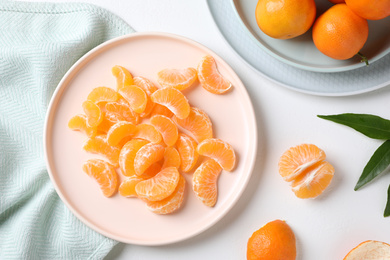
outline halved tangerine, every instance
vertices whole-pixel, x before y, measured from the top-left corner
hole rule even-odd
[[[68,123],[68,127],[72,130],[76,131],[80,131],[84,133],[89,137],[93,137],[96,136],[97,132],[97,128],[96,127],[92,127],[87,124],[87,119],[85,115],[81,114],[74,116],[70,119]]]
[[[197,142],[192,138],[184,133],[180,133],[176,144],[178,151],[180,155],[181,163],[181,170],[184,172],[189,172],[195,165],[197,161],[199,156],[196,150],[197,146]]]
[[[84,163],[82,167],[83,171],[87,173],[88,175],[92,177],[97,181],[104,196],[109,197],[113,195],[117,191],[118,183],[118,176],[113,166],[107,162],[103,160],[97,159],[90,159]]]
[[[167,146],[172,146],[176,143],[178,136],[178,129],[175,123],[169,118],[163,115],[155,115],[150,118],[150,123],[158,130],[161,135],[164,142]]]
[[[82,103],[83,110],[86,116],[86,120],[87,124],[88,125],[92,127],[96,127],[101,123],[103,119],[103,115],[101,111],[101,110],[97,104],[91,101],[87,100]]]
[[[157,214],[169,214],[174,212],[178,210],[182,205],[184,201],[185,194],[186,182],[184,177],[180,175],[179,181],[174,191],[171,195],[164,199],[159,201],[146,201],[147,207],[148,209]]]
[[[178,118],[183,119],[187,117],[189,115],[190,111],[190,106],[186,97],[178,90],[174,88],[163,88],[154,92],[151,96],[152,101],[166,107],[178,117]]]
[[[136,131],[134,134],[134,138],[138,138],[146,140],[153,143],[159,143],[162,141],[162,137],[160,133],[153,125],[145,123],[141,123],[143,124],[138,124],[136,127]]]
[[[125,68],[121,66],[117,65],[112,68],[112,74],[116,77],[117,81],[117,91],[123,87],[133,85],[133,77],[131,73]]]
[[[197,73],[196,69],[189,67],[190,68],[178,69],[165,69],[158,72],[157,79],[158,83],[163,87],[171,87],[175,88],[179,90],[183,90],[189,87],[196,81],[197,77]]]
[[[216,161],[212,159],[208,159],[201,164],[195,171],[193,175],[192,181],[193,185],[193,190],[198,199],[205,205],[211,207],[215,205],[217,201],[218,193],[217,181],[220,174],[222,170],[222,168]]]
[[[222,94],[226,92],[232,88],[232,84],[218,71],[216,61],[211,55],[207,55],[203,57],[198,65],[197,71],[198,73],[198,77],[202,87],[208,91],[214,94]]]
[[[147,102],[147,96],[144,90],[141,88],[135,85],[130,85],[132,86],[124,86],[120,89],[118,91],[119,94],[126,100],[133,111],[139,114],[143,112],[145,110]]]
[[[180,177],[180,175],[176,167],[169,167],[162,170],[155,176],[149,179],[140,182],[136,185],[135,189],[137,194],[139,198],[145,199],[151,201],[160,201],[166,198],[172,194],[175,190],[178,184]]]
[[[157,162],[163,159],[164,158],[164,154],[165,148],[163,145],[159,144],[152,143],[148,143],[143,146],[138,150],[134,159],[134,169],[136,174],[138,175],[142,175],[152,164]]]
[[[84,150],[88,152],[93,153],[99,154],[107,158],[111,164],[115,167],[118,167],[118,163],[120,151],[119,147],[111,146],[107,143],[106,136],[104,135],[98,135],[96,136],[88,139],[85,143],[83,147]]]
[[[89,100],[95,103],[102,102],[106,102],[117,101],[119,97],[118,93],[113,89],[108,87],[101,86],[101,87],[94,88],[89,94],[87,97],[87,100]]]
[[[124,197],[137,197],[137,194],[135,190],[135,187],[139,182],[144,180],[144,179],[135,175],[129,177],[124,179],[121,183],[118,190],[120,195]]]
[[[197,145],[197,152],[201,155],[211,158],[218,162],[223,169],[227,171],[232,171],[235,165],[236,161],[236,157],[235,152],[232,146],[223,140],[213,138],[211,139],[206,139]]]
[[[198,143],[201,142],[206,139],[213,138],[213,134],[212,123],[208,115],[202,110],[196,107],[191,107],[189,116],[188,117],[184,119],[180,119],[175,116],[174,115],[173,119],[176,123],[177,124],[188,131],[194,136]]]
[[[134,161],[136,154],[140,148],[150,142],[140,139],[132,139],[123,146],[120,152],[119,159],[119,164],[121,171],[124,176],[130,176],[135,175],[134,165]]]
[[[129,136],[133,136],[134,134],[137,130],[136,126],[132,123],[125,121],[119,121],[113,125],[107,133],[107,143],[112,146],[115,146],[119,144],[124,138]]]

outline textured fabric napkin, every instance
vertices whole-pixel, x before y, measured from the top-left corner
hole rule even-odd
[[[45,168],[43,145],[43,131],[45,115],[51,96],[60,80],[69,68],[85,53],[106,40],[135,31],[121,19],[101,8],[87,4],[32,3],[3,1],[0,5],[0,259],[102,259],[117,242],[100,235],[83,224],[68,210],[57,195]]]

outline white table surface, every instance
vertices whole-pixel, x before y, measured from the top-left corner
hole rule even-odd
[[[154,247],[118,244],[105,259],[245,259],[247,241],[253,232],[268,222],[277,219],[285,219],[294,231],[297,239],[298,260],[325,260],[342,259],[348,251],[362,241],[370,239],[379,240],[390,243],[390,218],[383,218],[387,188],[390,182],[390,174],[385,175],[359,191],[352,190],[366,163],[372,154],[382,142],[370,139],[351,129],[316,117],[319,114],[335,114],[348,112],[376,114],[390,119],[390,86],[369,93],[346,97],[320,97],[296,92],[285,88],[269,80],[251,68],[238,56],[221,35],[210,14],[205,0],[90,0],[84,1],[106,8],[121,17],[139,32],[153,31],[174,33],[195,40],[214,51],[230,64],[242,80],[251,96],[257,119],[258,131],[258,154],[253,174],[250,182],[239,201],[221,221],[201,234],[176,244]],[[313,200],[302,200],[295,197],[287,183],[278,175],[278,159],[286,149],[302,143],[314,143],[327,153],[327,159],[335,168],[335,176],[329,188],[319,197]]]

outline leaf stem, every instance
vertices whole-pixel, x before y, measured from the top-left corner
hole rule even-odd
[[[367,57],[360,52],[357,53],[357,54],[361,59],[360,63],[361,62],[365,62],[366,66],[369,66],[369,63]]]

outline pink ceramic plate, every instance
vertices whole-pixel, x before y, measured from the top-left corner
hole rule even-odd
[[[182,37],[160,33],[136,33],[109,41],[92,50],[75,64],[62,79],[51,101],[47,115],[45,127],[45,151],[48,171],[51,179],[60,197],[73,213],[89,227],[106,236],[121,242],[144,245],[158,245],[172,243],[191,237],[207,229],[223,217],[237,201],[244,190],[252,172],[255,159],[257,140],[256,122],[251,102],[243,84],[230,66],[214,53],[200,44]],[[204,109],[209,115],[214,124],[215,136],[228,142],[234,147],[238,157],[238,164],[234,172],[222,172],[218,182],[219,192],[218,202],[214,208],[205,207],[194,195],[191,186],[191,174],[184,174],[187,180],[187,189],[185,203],[179,211],[170,215],[157,215],[149,211],[141,200],[133,198],[125,198],[117,194],[110,198],[104,198],[96,182],[84,173],[81,168],[84,161],[99,156],[83,151],[82,146],[87,137],[83,133],[69,130],[67,124],[71,117],[82,112],[81,104],[93,88],[100,86],[116,87],[116,81],[111,72],[111,68],[115,65],[125,66],[134,76],[145,76],[156,83],[156,76],[158,71],[165,68],[175,68],[196,67],[202,56],[210,53],[216,60],[220,72],[234,84],[234,90],[224,95],[216,95],[209,93],[199,86],[194,87],[186,92],[191,105]]]

